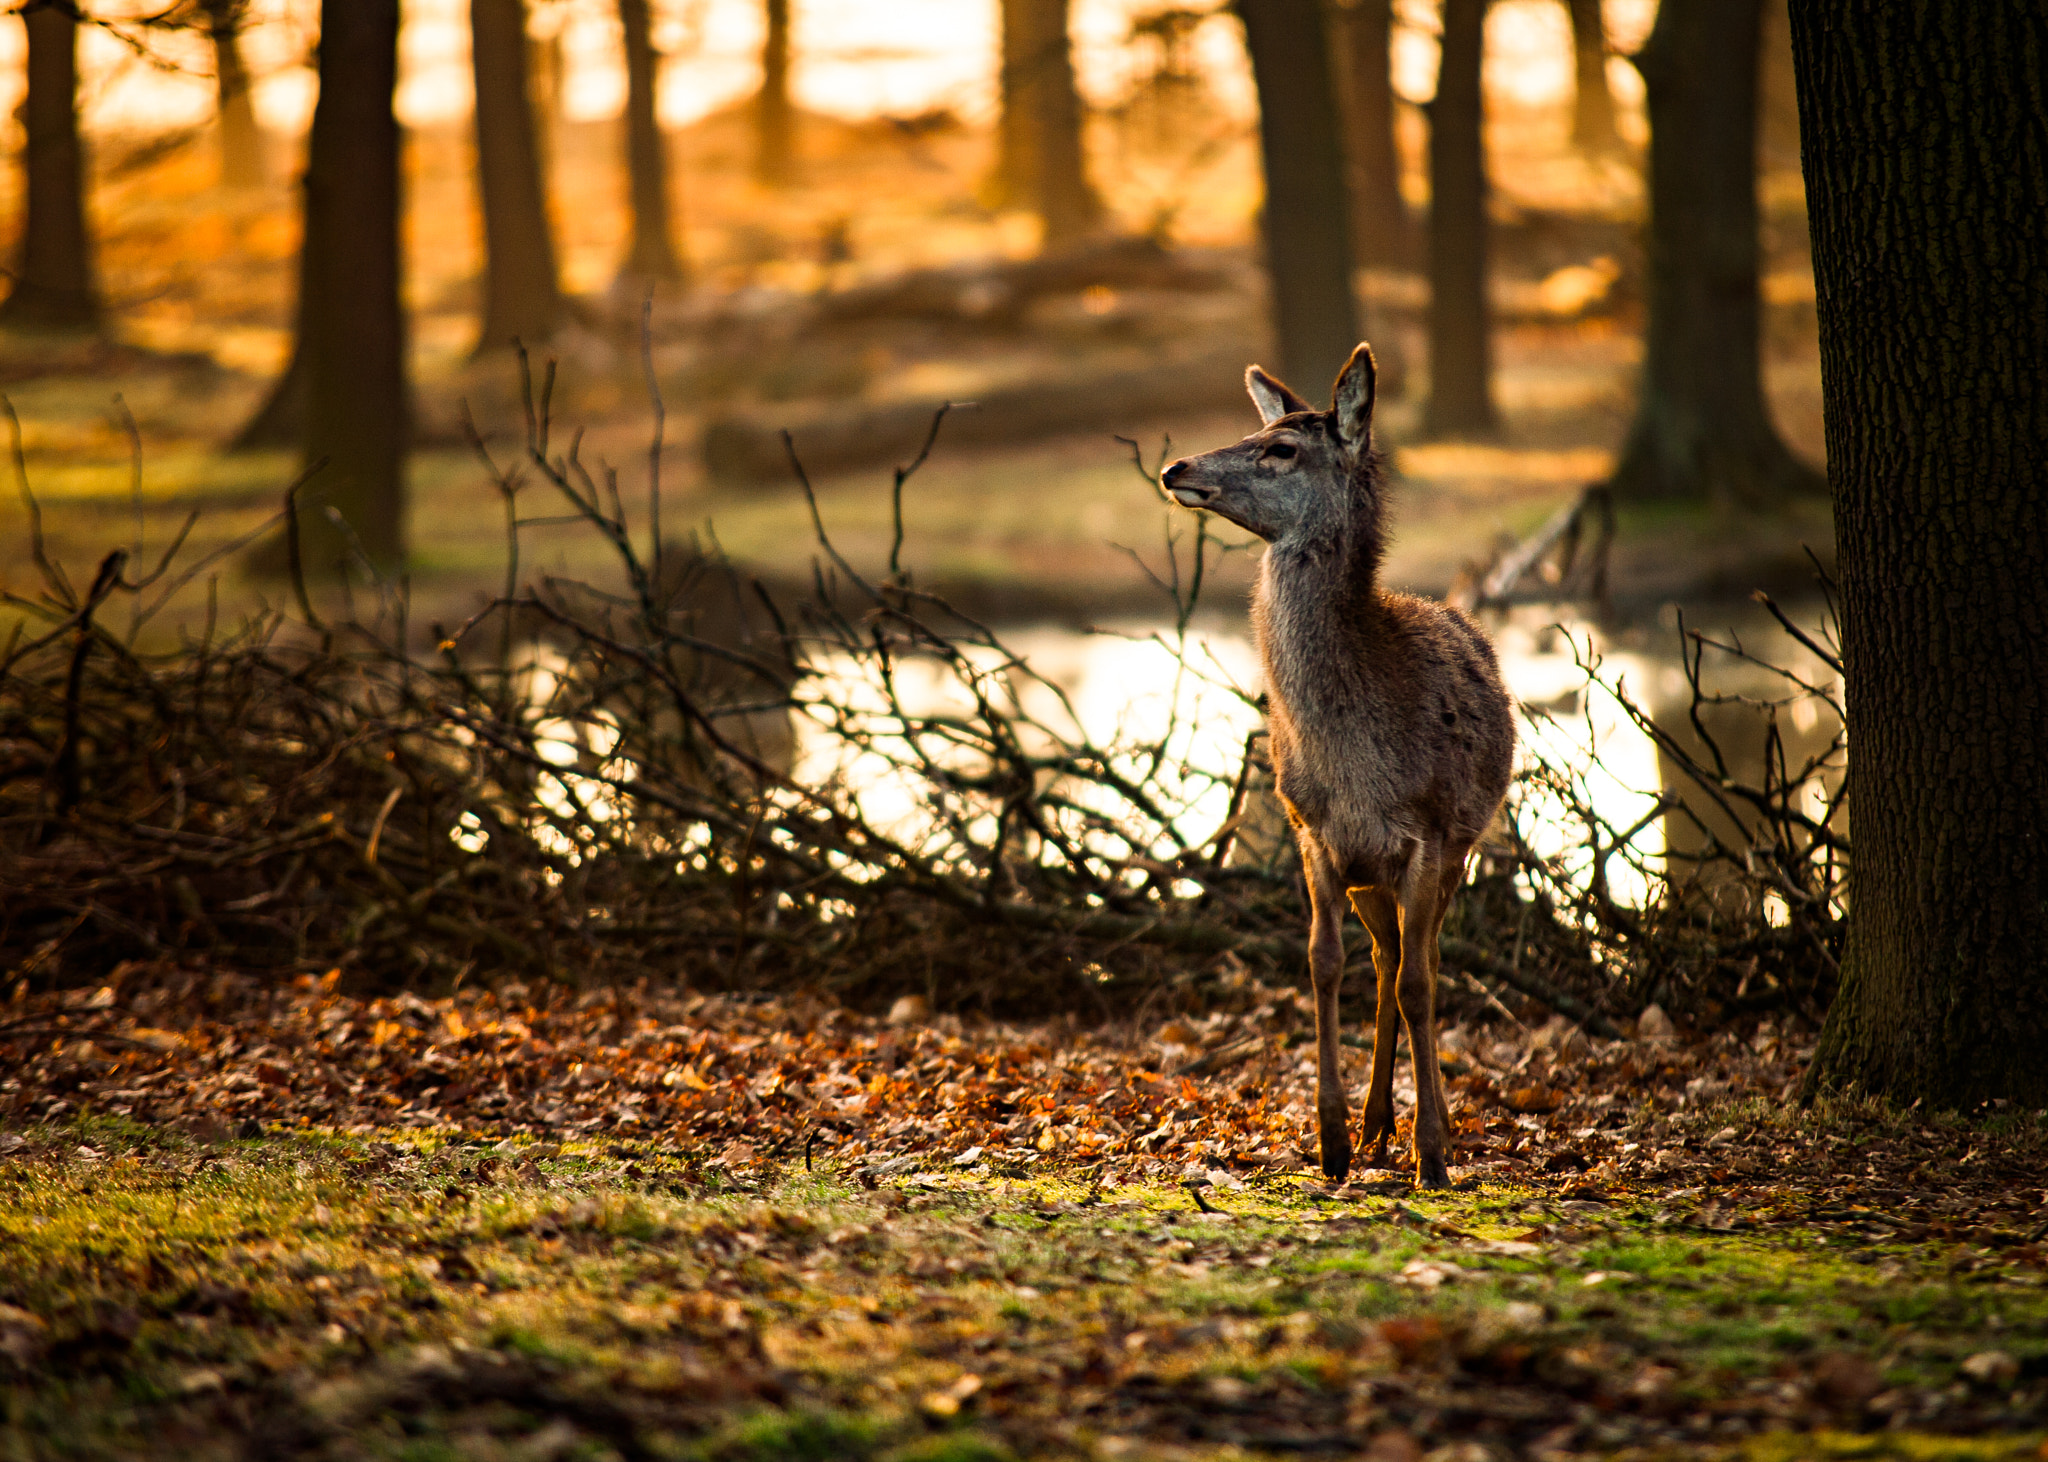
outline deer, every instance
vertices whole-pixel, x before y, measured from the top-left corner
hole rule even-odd
[[[1387,544],[1387,470],[1372,437],[1377,368],[1369,345],[1360,343],[1335,381],[1332,409],[1320,412],[1256,364],[1245,375],[1263,426],[1234,445],[1173,461],[1161,474],[1161,488],[1181,506],[1215,514],[1265,541],[1249,614],[1266,682],[1268,746],[1276,787],[1296,836],[1310,906],[1309,961],[1315,1011],[1318,1144],[1321,1172],[1334,1184],[1348,1178],[1353,1154],[1339,1055],[1338,995],[1344,971],[1343,906],[1347,899],[1370,933],[1378,986],[1371,1073],[1360,1129],[1371,1167],[1389,1167],[1397,1015],[1407,1031],[1417,1090],[1411,1150],[1418,1186],[1448,1186],[1449,1110],[1437,1049],[1435,1011],[1441,928],[1472,851],[1493,821],[1509,785],[1515,741],[1511,705],[1492,646],[1480,627],[1456,608],[1382,588],[1378,579]]]

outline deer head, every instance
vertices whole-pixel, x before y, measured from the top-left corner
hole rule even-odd
[[[1270,542],[1343,524],[1361,510],[1377,512],[1378,479],[1373,467],[1371,420],[1375,396],[1376,366],[1370,347],[1360,343],[1335,382],[1332,410],[1320,412],[1255,364],[1246,371],[1246,385],[1261,415],[1263,428],[1234,445],[1171,463],[1161,477],[1162,486],[1182,505],[1211,511]]]

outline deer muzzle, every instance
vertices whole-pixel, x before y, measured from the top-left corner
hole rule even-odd
[[[1183,458],[1169,465],[1161,475],[1161,485],[1181,505],[1193,507],[1204,506],[1214,491],[1207,486],[1187,481],[1191,460]]]

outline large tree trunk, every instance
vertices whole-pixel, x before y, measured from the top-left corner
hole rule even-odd
[[[791,179],[794,167],[794,110],[790,93],[790,0],[765,0],[766,24],[762,55],[763,80],[756,101],[756,149],[754,170],[757,181],[772,188],[786,185]]]
[[[1636,416],[1612,484],[1619,495],[1636,499],[1689,499],[1760,506],[1794,493],[1824,490],[1823,476],[1791,454],[1768,416],[1761,376],[1758,212],[1756,174],[1762,0],[1662,0],[1651,36],[1635,61],[1645,80],[1650,123],[1647,338]]]
[[[300,514],[307,566],[317,572],[330,573],[348,562],[356,545],[379,571],[396,570],[406,558],[404,461],[408,422],[400,254],[400,131],[391,105],[397,72],[399,0],[323,0],[319,58],[320,88],[308,145],[299,355],[305,383],[304,453],[308,463],[325,460],[309,494],[316,503],[337,509],[356,541],[354,546],[319,511]]]
[[[1575,68],[1575,92],[1572,137],[1573,145],[1582,151],[1597,155],[1619,151],[1620,140],[1615,121],[1615,108],[1606,68],[1608,51],[1601,0],[1566,0],[1573,33]]]
[[[1487,188],[1484,151],[1482,72],[1486,0],[1445,0],[1437,91],[1429,108],[1431,193],[1429,246],[1431,391],[1425,427],[1432,434],[1484,434],[1498,430],[1499,420],[1492,387],[1491,316],[1488,282]]]
[[[625,117],[630,200],[633,232],[629,252],[620,272],[619,288],[637,295],[682,282],[685,271],[672,239],[666,143],[656,114],[659,59],[652,42],[650,0],[617,0],[623,34],[628,84]]]
[[[27,8],[22,15],[27,37],[27,88],[22,110],[24,126],[25,216],[13,290],[0,306],[0,323],[42,329],[96,329],[101,322],[101,305],[94,276],[91,236],[86,226],[84,163],[77,118],[76,17],[68,6],[46,4]]]
[[[203,0],[203,9],[215,58],[220,181],[224,186],[238,189],[259,187],[264,181],[263,138],[255,116],[249,75],[239,50],[239,34],[247,14],[248,0]]]
[[[1964,0],[1794,0],[1791,12],[1818,302],[1826,429],[1834,496],[1850,741],[1849,803],[1854,819],[1850,925],[1840,987],[1809,1074],[1808,1088],[1852,1088],[1939,1109],[2004,1098],[2022,1112],[2048,1106],[2048,764],[2041,747],[2048,669],[2048,314],[2041,301],[2048,226],[2048,38],[2036,8]]]
[[[560,289],[539,161],[535,121],[527,84],[528,51],[524,0],[470,0],[478,162],[486,240],[486,291],[478,353],[507,346],[515,339],[531,342],[548,339],[565,323],[568,311]]]
[[[1351,279],[1352,257],[1340,127],[1320,0],[1237,0],[1236,9],[1244,26],[1259,103],[1265,198],[1261,216],[1281,371],[1296,388],[1318,400],[1326,382],[1333,383],[1361,336]]]
[[[1400,165],[1395,132],[1394,92],[1391,83],[1392,0],[1356,0],[1334,14],[1346,136],[1353,241],[1361,266],[1391,269],[1407,267],[1413,257],[1413,232],[1400,184]]]

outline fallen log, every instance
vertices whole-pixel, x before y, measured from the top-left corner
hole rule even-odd
[[[1094,430],[1129,434],[1161,418],[1196,411],[1222,411],[1245,405],[1243,372],[1251,356],[1243,346],[1147,368],[1105,371],[1013,385],[979,393],[972,403],[957,403],[945,423],[942,446],[1006,444],[1057,434]],[[828,407],[752,409],[712,419],[705,429],[702,450],[705,467],[714,481],[728,483],[794,482],[782,434],[787,429],[808,472],[820,475],[909,461],[916,454],[942,401],[923,398],[883,403],[843,404]]]
[[[1074,293],[1096,286],[1200,292],[1224,288],[1230,278],[1224,270],[1192,262],[1148,237],[1136,236],[1096,241],[1022,260],[1003,260],[916,270],[818,296],[812,303],[817,323],[828,325],[878,319],[922,318],[993,325],[1013,324],[1031,302],[1046,295]]]

